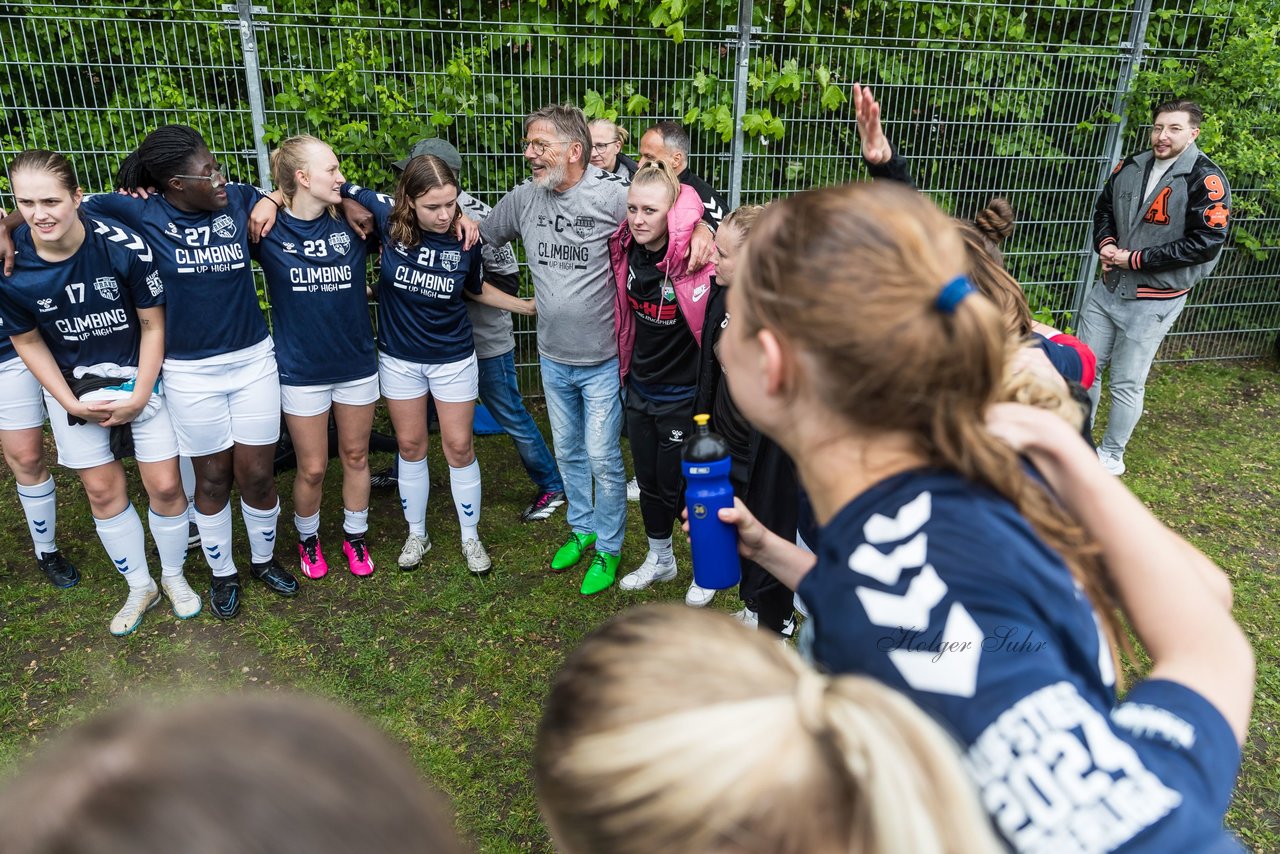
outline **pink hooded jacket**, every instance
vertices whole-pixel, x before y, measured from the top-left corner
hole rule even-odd
[[[700,198],[693,188],[682,184],[679,196],[667,216],[668,230],[668,244],[665,256],[657,265],[658,269],[669,275],[680,311],[697,343],[701,346],[703,327],[715,269],[712,262],[693,274],[688,271],[686,257],[693,232],[702,218],[704,209]],[[625,220],[609,239],[610,260],[616,284],[615,321],[621,379],[625,383],[630,367],[636,332],[635,318],[627,296],[629,249],[635,241]]]

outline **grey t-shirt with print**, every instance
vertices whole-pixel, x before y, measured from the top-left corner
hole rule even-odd
[[[588,366],[603,363],[617,355],[614,321],[615,288],[608,253],[608,238],[625,219],[628,182],[590,165],[580,182],[562,192],[542,188],[529,180],[507,193],[479,226],[484,242],[500,246],[518,237],[522,239],[534,285],[537,311],[537,342],[540,355],[565,365]]]
[[[509,312],[467,299],[466,306],[472,325],[475,350],[479,359],[493,358],[511,352],[515,347],[512,318]],[[514,252],[509,243],[497,244],[484,243],[481,250],[486,281],[492,281],[488,276],[493,273],[517,275],[519,269]],[[478,222],[483,222],[492,210],[488,205],[464,192],[460,192],[458,199],[459,207],[465,215]]]

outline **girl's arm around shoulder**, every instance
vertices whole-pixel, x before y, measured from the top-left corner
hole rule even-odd
[[[1221,570],[1200,551],[1160,522],[1120,481],[1103,470],[1092,451],[1064,421],[1049,412],[1018,404],[997,404],[987,420],[990,430],[1030,459],[1067,510],[1099,545],[1110,577],[1129,622],[1154,662],[1150,676],[1183,684],[1209,701],[1225,718],[1242,743],[1250,716],[1256,675],[1253,651],[1231,613],[1230,584]]]

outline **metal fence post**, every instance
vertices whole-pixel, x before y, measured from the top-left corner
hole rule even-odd
[[[746,107],[752,29],[753,0],[739,0],[736,36],[730,43],[735,51],[736,58],[734,80],[734,104],[733,111],[734,133],[731,151],[729,202],[730,211],[740,206],[743,180],[744,140],[742,125]]]
[[[1104,144],[1104,154],[1095,188],[1095,198],[1100,193],[1114,166],[1124,156],[1125,132],[1127,123],[1126,110],[1129,91],[1133,80],[1143,60],[1146,33],[1151,13],[1151,0],[1139,0],[1134,18],[1131,24],[1128,41],[1121,43],[1120,47],[1129,51],[1119,72],[1111,112],[1121,118],[1109,127]],[[1087,228],[1085,252],[1072,304],[1072,312],[1078,326],[1078,317],[1097,272],[1098,260],[1092,241],[1092,222]]]
[[[272,189],[268,148],[264,140],[265,126],[265,111],[257,42],[253,14],[266,14],[268,10],[263,6],[252,6],[249,0],[238,0],[233,4],[222,4],[222,12],[237,14],[237,20],[226,22],[230,26],[238,28],[240,34],[254,145],[258,168],[258,185],[268,190]]]

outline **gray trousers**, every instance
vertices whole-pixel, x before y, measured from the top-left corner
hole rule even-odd
[[[1111,407],[1106,430],[1099,447],[1099,451],[1120,459],[1142,414],[1146,379],[1160,343],[1185,307],[1187,295],[1167,300],[1126,300],[1118,297],[1098,281],[1089,293],[1078,320],[1078,337],[1093,350],[1097,358],[1098,378],[1089,391],[1095,418],[1101,392],[1101,377],[1104,366],[1110,365],[1109,383],[1111,395]]]

